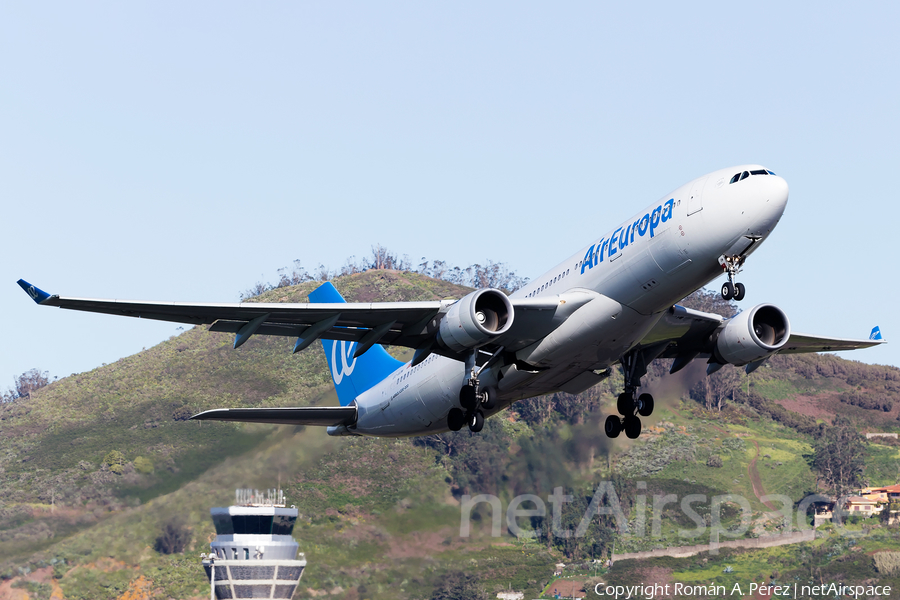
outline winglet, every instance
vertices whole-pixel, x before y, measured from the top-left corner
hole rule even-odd
[[[872,329],[872,330],[869,337],[870,340],[882,341],[883,339],[882,335],[878,326],[877,326]]]
[[[42,304],[51,297],[51,295],[29,283],[23,279],[16,281],[20,287],[38,304]]]

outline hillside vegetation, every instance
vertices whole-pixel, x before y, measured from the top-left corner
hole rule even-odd
[[[829,490],[811,466],[824,432],[837,416],[848,417],[855,429],[900,432],[900,370],[820,355],[777,357],[750,376],[728,366],[707,380],[703,363],[669,377],[663,360],[652,369],[646,383],[657,399],[657,409],[639,440],[608,440],[602,433],[602,418],[611,412],[620,374],[578,396],[562,393],[522,401],[488,423],[481,435],[462,432],[411,439],[328,438],[323,429],[185,421],[190,414],[220,406],[298,406],[337,403],[321,350],[314,348],[292,356],[290,339],[255,337],[235,351],[232,337],[197,327],[145,351],[90,372],[67,377],[0,407],[0,574],[34,598],[49,598],[55,589],[66,598],[209,597],[198,558],[214,534],[208,508],[231,503],[235,487],[282,487],[303,516],[294,533],[310,563],[296,596],[307,597],[325,593],[334,598],[430,598],[435,589],[457,584],[493,594],[510,586],[537,598],[550,580],[556,561],[578,564],[616,552],[689,544],[678,531],[692,526],[678,510],[666,510],[658,534],[641,535],[621,529],[610,515],[594,518],[584,538],[553,537],[547,518],[520,519],[519,525],[533,537],[490,536],[491,508],[485,503],[474,508],[471,537],[459,535],[462,495],[493,494],[506,506],[519,493],[546,498],[559,486],[574,497],[563,513],[563,525],[576,527],[601,481],[610,481],[630,520],[638,518],[638,496],[736,493],[748,498],[755,523],[746,536],[778,531],[779,519],[758,492],[785,494],[795,503],[811,492]],[[341,276],[333,282],[350,301],[421,300],[463,296],[470,288],[406,271],[375,269]],[[876,485],[900,481],[900,446],[867,443],[863,479]],[[318,282],[288,280],[282,287],[262,286],[250,301],[302,302]],[[176,516],[189,538],[184,553],[162,554],[154,549],[157,537]],[[668,578],[697,579],[720,559],[700,563],[698,559],[659,565]],[[728,313],[734,308],[711,295],[699,294],[685,301],[696,308]],[[858,542],[876,550],[898,543],[887,528]],[[723,556],[732,562],[765,563],[758,553],[730,551]],[[642,569],[626,563],[606,577],[639,577]],[[827,559],[818,540],[803,552],[821,562]],[[735,527],[740,515],[726,506],[725,525]],[[840,546],[837,556],[849,556],[850,546]]]

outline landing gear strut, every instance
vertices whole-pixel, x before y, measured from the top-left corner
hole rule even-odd
[[[459,401],[465,412],[456,408],[450,410],[452,415],[456,410],[462,417],[464,423],[468,424],[470,430],[475,433],[480,432],[484,424],[484,416],[480,407],[482,404],[481,400],[484,395],[477,392],[477,379],[475,384],[469,383],[461,388],[459,396]],[[454,432],[462,428],[454,429],[450,422],[450,415],[448,415],[448,425]]]
[[[466,359],[466,371],[470,375],[465,385],[461,387],[459,395],[459,404],[465,411],[453,407],[448,415],[448,428],[454,431],[460,430],[463,424],[468,424],[470,431],[477,433],[483,429],[485,419],[483,410],[491,410],[495,408],[497,403],[497,390],[493,388],[486,388],[479,391],[479,376],[481,372],[492,364],[500,357],[504,347],[499,347],[480,368],[476,368],[476,361],[477,351],[473,351]]]
[[[745,296],[746,289],[743,283],[735,283],[735,278],[741,267],[745,259],[744,255],[730,256],[723,256],[719,258],[719,262],[728,277],[728,281],[723,284],[721,290],[722,299],[729,300],[733,299],[740,302]]]
[[[665,350],[666,345],[662,344],[632,351],[622,357],[621,361],[625,383],[625,391],[617,397],[617,410],[622,418],[612,415],[608,416],[605,422],[605,430],[607,437],[616,438],[623,430],[628,438],[635,439],[641,434],[641,423],[638,415],[647,417],[652,414],[654,407],[654,400],[651,394],[645,393],[638,395],[637,391],[640,386],[641,377],[646,373],[647,365]]]

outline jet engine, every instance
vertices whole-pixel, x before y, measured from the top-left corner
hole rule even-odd
[[[464,352],[485,345],[509,330],[513,322],[514,312],[512,304],[503,292],[490,288],[484,288],[471,293],[452,305],[440,323],[437,335],[438,342],[443,346],[455,352]]]
[[[772,304],[762,304],[742,312],[730,320],[719,333],[715,343],[714,357],[719,363],[740,366],[762,359],[781,349],[787,342],[790,336],[791,330],[788,318],[782,310]]]

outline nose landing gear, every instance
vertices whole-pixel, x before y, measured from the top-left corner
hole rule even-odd
[[[740,269],[745,259],[744,255],[726,256],[719,257],[719,262],[723,269],[727,273],[728,281],[723,284],[721,290],[721,295],[723,299],[728,300],[734,299],[736,301],[741,301],[745,296],[746,289],[743,283],[735,283],[735,278]]]

